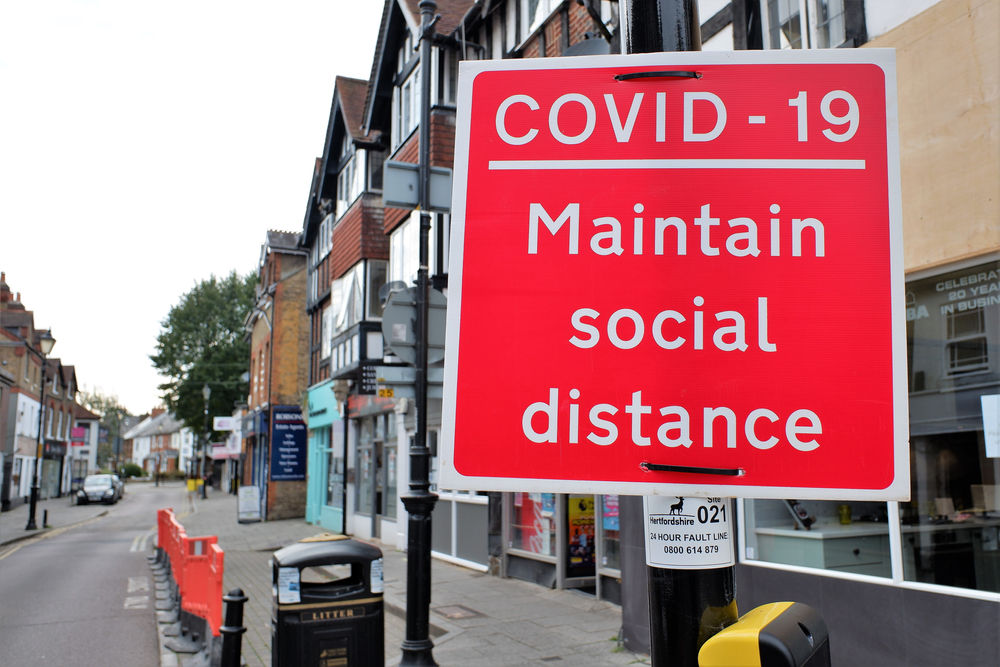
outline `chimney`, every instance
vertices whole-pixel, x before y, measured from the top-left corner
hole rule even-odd
[[[165,408],[153,408],[151,413],[151,417],[156,417],[162,414],[166,411]]]

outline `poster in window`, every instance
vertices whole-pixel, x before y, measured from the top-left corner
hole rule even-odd
[[[593,574],[594,562],[595,506],[593,495],[569,495],[567,503],[568,511],[569,545],[568,553],[569,557],[568,576],[585,576]]]

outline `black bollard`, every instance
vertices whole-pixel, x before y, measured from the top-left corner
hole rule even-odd
[[[223,596],[223,600],[226,604],[225,625],[220,628],[220,632],[223,636],[221,667],[240,667],[242,635],[247,629],[242,625],[243,615],[243,605],[248,599],[240,588],[233,588],[228,595]]]
[[[48,510],[46,509],[44,510],[43,511],[43,528],[47,528],[49,524],[48,523]]]

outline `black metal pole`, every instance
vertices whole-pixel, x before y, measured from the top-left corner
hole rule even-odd
[[[42,367],[40,399],[39,426],[38,434],[36,444],[36,456],[33,474],[33,481],[30,494],[29,518],[26,526],[26,530],[37,530],[36,517],[36,509],[40,488],[40,470],[42,463],[42,448],[44,424],[45,406],[44,402],[45,398],[45,391],[47,364],[44,354],[42,357]]]
[[[627,54],[686,51],[701,51],[701,38],[698,7],[697,0],[621,0],[620,7],[622,34],[622,53]]]
[[[204,431],[201,455],[201,473],[202,483],[200,497],[207,500],[207,482],[205,472],[207,453],[207,447],[209,439],[209,399],[206,397],[204,411]]]
[[[435,31],[437,4],[431,0],[421,0],[419,6],[421,13],[420,71],[421,93],[421,111],[419,133],[419,179],[420,231],[417,293],[415,394],[416,406],[416,436],[410,446],[410,493],[401,499],[408,513],[406,632],[402,647],[401,666],[437,666],[433,656],[433,643],[429,636],[429,611],[431,587],[431,518],[437,495],[430,491],[429,475],[430,455],[427,444],[427,347],[429,286],[430,174],[430,82],[433,75],[431,64],[432,45]]]
[[[708,638],[736,620],[735,589],[735,567],[698,570],[675,570],[647,566],[647,585],[649,602],[651,663],[654,667],[698,667],[698,650]],[[621,0],[622,54],[688,51],[701,51],[701,37],[697,0]]]
[[[240,667],[242,635],[248,630],[243,625],[243,607],[248,598],[240,588],[235,588],[222,598],[226,605],[225,625],[220,628],[220,632],[223,636],[223,640],[221,656],[221,667]]]

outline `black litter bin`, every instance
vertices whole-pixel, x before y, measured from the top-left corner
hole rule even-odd
[[[320,535],[274,552],[272,563],[272,667],[384,667],[384,627],[382,553],[379,548],[341,536]]]

